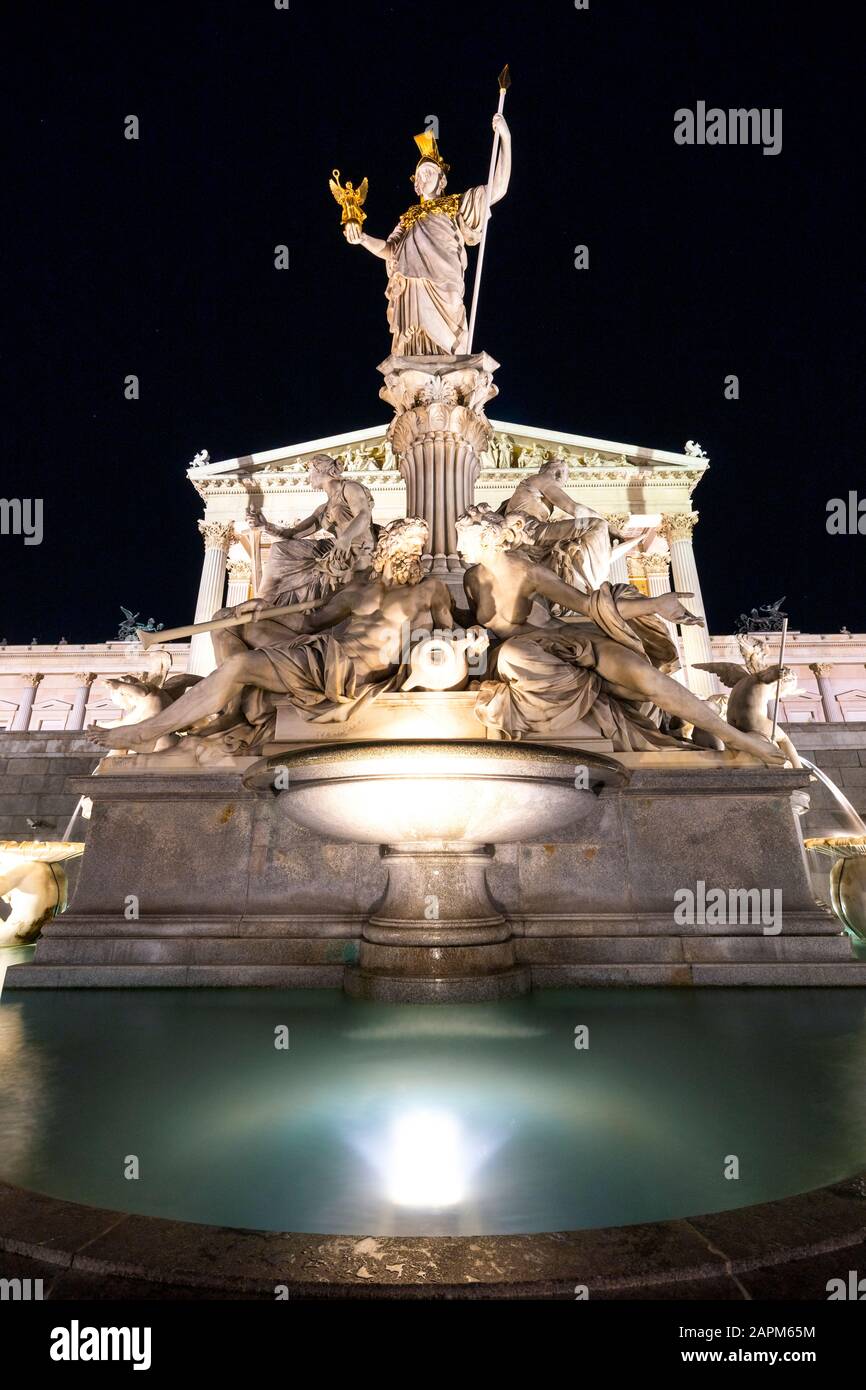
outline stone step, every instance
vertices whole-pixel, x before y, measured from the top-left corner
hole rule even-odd
[[[840,963],[755,962],[700,964],[629,964],[537,965],[531,967],[533,988],[613,987],[644,986],[671,987],[810,987],[866,987],[866,961],[849,961]]]
[[[851,961],[853,944],[844,932],[831,936],[760,936],[684,937],[678,936],[517,938],[514,951],[518,961],[532,965],[633,964],[662,964],[744,962],[816,962]]]
[[[219,965],[28,965],[10,966],[3,982],[3,992],[16,989],[67,988],[256,987],[282,989],[318,988],[342,988],[344,974],[344,965],[285,965],[281,966]]]
[[[358,959],[358,940],[329,937],[316,938],[182,937],[63,937],[45,935],[37,946],[35,969],[53,965],[136,966],[233,966],[241,962],[253,966],[333,965],[341,967]]]

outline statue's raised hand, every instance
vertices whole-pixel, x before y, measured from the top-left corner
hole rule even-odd
[[[355,245],[361,244],[363,233],[360,225],[355,221],[349,221],[344,225],[343,230],[344,236],[348,243]]]
[[[704,619],[692,613],[683,606],[681,600],[694,597],[693,592],[683,592],[672,592],[658,596],[655,601],[657,615],[669,621],[684,625],[704,625]]]

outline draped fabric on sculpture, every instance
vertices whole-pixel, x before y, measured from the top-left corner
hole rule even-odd
[[[301,716],[309,722],[345,722],[359,711],[364,704],[397,685],[399,673],[377,682],[367,682],[357,672],[350,650],[330,632],[292,636],[286,642],[258,649],[267,658],[283,695],[287,696]],[[232,751],[256,747],[273,737],[276,701],[280,697],[255,687],[246,687],[241,705],[246,725],[238,725],[224,736],[224,745]]]
[[[588,721],[620,751],[682,746],[681,741],[660,732],[660,711],[649,702],[629,702],[612,696],[598,672],[596,642],[614,640],[647,658],[642,641],[617,611],[614,589],[607,583],[589,596],[590,613],[587,619],[557,622],[510,638],[495,653],[495,679],[483,683],[474,710],[480,721],[514,740],[535,733],[566,736],[576,720]]]
[[[550,515],[528,510],[527,504],[514,506],[515,499],[522,502],[519,486],[513,498],[498,509],[509,517],[516,516],[523,520],[525,544],[521,547],[530,558],[551,568],[563,582],[570,584],[587,594],[599,589],[608,578],[611,566],[612,550],[609,528],[600,524],[597,516],[571,519],[570,526],[573,535],[567,540],[551,540],[550,533],[556,526],[551,526]]]
[[[457,198],[440,200],[457,206],[455,216],[443,211],[417,216],[405,226],[402,218],[387,240],[388,320],[393,337],[391,350],[398,355],[455,354],[466,353],[468,345],[468,329],[464,302],[464,274],[467,263],[465,246],[479,243],[484,225],[487,188],[478,185]]]
[[[373,528],[368,529],[353,545],[347,557],[333,557],[333,535],[339,535],[352,520],[353,512],[345,498],[345,480],[335,497],[316,511],[319,529],[315,536],[275,540],[269,550],[259,596],[275,606],[322,599],[348,580],[354,569],[368,565],[374,546]],[[354,487],[362,487],[372,510],[373,497],[367,488],[355,482]]]

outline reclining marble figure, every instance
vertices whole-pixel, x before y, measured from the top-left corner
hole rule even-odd
[[[274,706],[262,697],[286,694],[307,720],[342,721],[349,717],[362,702],[391,687],[404,658],[405,632],[427,632],[453,626],[451,593],[441,579],[423,576],[421,557],[427,538],[427,524],[418,518],[402,518],[382,528],[369,569],[359,572],[305,619],[303,632],[287,634],[274,643],[232,653],[209,675],[167,709],[135,726],[97,731],[96,738],[105,746],[131,748],[185,728],[207,735],[224,729],[223,720],[209,726],[205,721],[231,708],[237,726],[226,746],[236,748],[258,745],[269,735]],[[271,601],[258,599],[240,607],[266,606]]]
[[[631,623],[649,614],[682,624],[703,622],[681,605],[688,593],[616,598],[607,582],[587,596],[520,551],[526,526],[520,516],[502,516],[483,504],[471,508],[457,521],[458,547],[468,567],[463,582],[477,621],[505,641],[494,653],[495,677],[480,688],[475,713],[482,722],[515,739],[531,733],[564,736],[577,719],[590,719],[618,750],[682,746],[682,741],[660,731],[660,710],[716,735],[727,747],[751,754],[768,764],[784,764],[784,755],[767,738],[731,727],[701,699],[653,665]],[[529,618],[536,598],[575,612],[576,618],[532,624]]]

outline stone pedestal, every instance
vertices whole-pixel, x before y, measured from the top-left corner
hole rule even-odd
[[[594,795],[585,818],[558,832],[540,828],[523,808],[521,842],[498,844],[494,852],[472,847],[461,885],[445,879],[436,921],[424,916],[437,853],[414,843],[410,849],[341,842],[325,822],[319,832],[301,828],[286,814],[285,799],[243,785],[254,758],[228,758],[222,768],[168,767],[164,755],[108,759],[99,775],[71,784],[93,797],[94,810],[71,910],[46,925],[32,964],[9,967],[4,987],[231,986],[332,987],[381,998],[497,997],[525,988],[596,985],[865,986],[866,971],[834,916],[814,902],[791,796],[808,785],[807,771],[767,769],[726,753],[617,754],[622,779]],[[699,906],[720,888],[725,893],[780,893],[779,931],[756,920],[707,921]],[[677,919],[677,893],[693,890],[698,910],[690,922]],[[453,970],[443,993],[437,955],[450,951]],[[374,804],[369,781],[352,792],[364,806]],[[495,758],[500,745],[480,744]],[[335,788],[335,803],[351,789]]]
[[[510,926],[491,898],[486,875],[495,854],[492,846],[443,842],[439,844],[391,844],[382,850],[389,877],[385,895],[364,926],[357,965],[347,970],[344,986],[353,997],[406,1002],[467,1002],[510,997],[526,992],[532,987],[529,967],[517,965]]]
[[[474,500],[474,485],[481,467],[481,457],[494,432],[484,413],[484,405],[498,393],[492,379],[498,364],[484,352],[468,356],[390,357],[378,367],[386,382],[378,394],[394,408],[395,416],[387,432],[407,490],[406,515],[424,517],[429,527],[429,559],[434,573],[460,572],[462,567],[457,553],[455,521]]]

